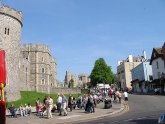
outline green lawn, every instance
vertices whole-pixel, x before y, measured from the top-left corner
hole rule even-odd
[[[51,94],[41,93],[29,91],[21,91],[21,99],[17,100],[18,101],[8,102],[7,105],[7,109],[12,103],[18,108],[22,103],[22,105],[30,103],[32,106],[35,106],[35,102],[37,98],[40,98],[41,103],[43,103],[43,99],[46,98],[44,97],[50,95],[53,99],[54,103],[56,103],[57,99],[57,94]],[[79,94],[71,94],[77,99]],[[69,96],[69,94],[64,95],[68,98]]]

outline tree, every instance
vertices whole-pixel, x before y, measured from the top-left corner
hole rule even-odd
[[[114,79],[114,75],[112,71],[110,66],[108,66],[103,58],[100,58],[96,60],[95,63],[94,67],[90,75],[91,80],[91,84],[92,86],[96,86],[98,82],[99,83],[104,83],[109,84],[107,83],[111,84]]]

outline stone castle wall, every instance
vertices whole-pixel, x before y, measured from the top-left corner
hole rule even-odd
[[[20,44],[22,25],[22,13],[15,10],[11,8],[4,6],[0,6],[0,50],[5,50],[6,54],[6,62],[7,78],[6,82],[7,84],[5,88],[8,101],[12,101],[16,100],[20,98],[19,85],[18,86],[19,80],[19,64],[20,48]]]
[[[30,62],[30,81],[29,85],[31,86],[31,90],[34,91],[40,92],[43,91],[47,91],[48,94],[50,92],[49,87],[54,86],[56,86],[56,62],[54,58],[50,55],[50,50],[47,45],[37,44],[24,44],[21,48],[21,53],[23,54],[24,58],[27,58]]]
[[[7,76],[6,85],[5,89],[8,101],[14,101],[19,99],[20,97],[20,91],[33,91],[49,93],[53,91],[52,88],[57,87],[56,76],[56,59],[51,56],[49,47],[47,45],[39,44],[24,44],[22,47],[20,41],[21,41],[22,21],[22,13],[13,9],[9,7],[4,6],[0,6],[0,50],[5,50],[6,54],[6,64]]]
[[[7,6],[0,6],[0,14],[2,14],[10,17],[18,21],[21,25],[22,27],[22,16],[23,16],[21,11],[18,11],[13,8],[11,8]]]
[[[19,71],[20,81],[19,85],[21,90],[24,91],[30,91],[31,90],[30,83],[29,84],[30,80],[30,62],[26,59],[21,56],[20,56]]]
[[[51,69],[50,67],[51,71],[51,78],[50,76],[52,83],[51,81],[51,86],[56,87],[57,87],[57,83],[56,79],[57,81],[56,74],[57,76],[56,69],[56,65],[57,67],[56,60],[54,57],[51,57],[51,62],[50,63]]]

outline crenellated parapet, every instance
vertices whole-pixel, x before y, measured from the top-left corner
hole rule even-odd
[[[23,15],[21,11],[18,11],[14,9],[7,6],[0,6],[0,14],[5,14],[3,15],[9,16],[15,19],[20,22],[21,26],[23,26],[22,19],[22,17]]]
[[[50,49],[47,45],[43,44],[23,44],[21,48],[21,51],[25,51],[34,52],[45,52],[50,54]]]

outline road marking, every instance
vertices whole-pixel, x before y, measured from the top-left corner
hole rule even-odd
[[[81,116],[82,115],[72,115],[70,116],[66,116],[58,118],[56,119],[68,119]]]

